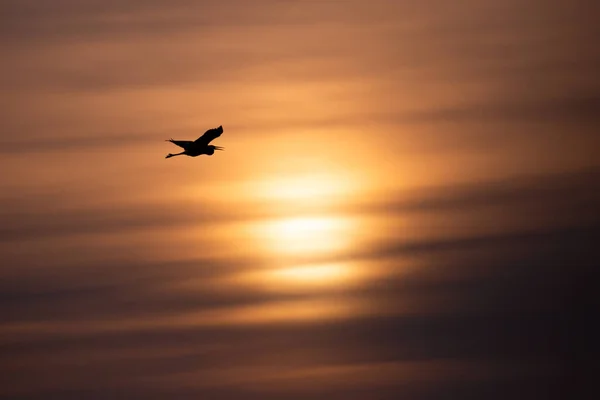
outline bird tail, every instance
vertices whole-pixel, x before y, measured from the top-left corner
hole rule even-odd
[[[184,149],[184,150],[189,148],[193,143],[192,141],[175,140],[171,138],[172,139],[164,140],[170,142]]]

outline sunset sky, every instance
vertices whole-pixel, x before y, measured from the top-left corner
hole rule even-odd
[[[572,345],[584,343],[581,325],[589,295],[585,275],[600,264],[600,251],[593,237],[600,234],[600,78],[599,32],[593,1],[479,0],[213,0],[0,0],[0,124],[0,399],[158,399],[514,399],[571,398],[581,354]],[[226,148],[213,156],[164,158],[179,149],[165,139],[192,140],[222,124],[224,133],[212,143]]]

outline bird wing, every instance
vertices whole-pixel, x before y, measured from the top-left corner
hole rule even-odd
[[[168,141],[186,150],[192,146],[194,142],[192,141],[185,141],[169,139]]]
[[[223,132],[223,128],[224,127],[220,126],[217,128],[209,129],[200,137],[193,143],[196,145],[203,146],[207,146],[211,141],[220,136]]]

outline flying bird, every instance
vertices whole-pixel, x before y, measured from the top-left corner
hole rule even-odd
[[[220,136],[223,132],[223,127],[219,126],[218,128],[209,129],[200,137],[194,141],[185,141],[170,139],[166,140],[184,149],[184,152],[173,154],[169,153],[165,158],[168,158],[180,155],[185,155],[193,157],[205,154],[210,156],[214,154],[215,150],[224,150],[224,148],[219,146],[209,145],[211,141]]]

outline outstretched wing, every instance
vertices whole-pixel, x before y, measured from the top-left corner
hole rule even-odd
[[[166,141],[168,141],[186,150],[190,148],[190,146],[192,146],[194,142],[190,141],[183,141],[170,139]]]
[[[211,141],[220,136],[223,132],[223,128],[224,127],[220,126],[217,128],[209,129],[200,137],[193,143],[196,145],[203,146],[207,146]]]

